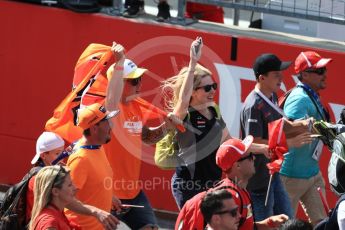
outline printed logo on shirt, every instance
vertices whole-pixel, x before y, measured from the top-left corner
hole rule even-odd
[[[206,126],[206,121],[200,116],[198,116],[196,122],[197,128],[205,128]]]
[[[143,124],[142,126],[142,121],[137,121],[140,120],[135,118],[137,117],[133,117],[130,121],[126,121],[125,120],[124,125],[123,127],[128,130],[126,131],[130,134],[135,135],[141,135]]]

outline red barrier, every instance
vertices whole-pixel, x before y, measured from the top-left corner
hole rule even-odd
[[[314,49],[322,55],[335,59],[329,66],[328,89],[322,93],[324,101],[328,103],[335,115],[339,115],[337,110],[345,105],[345,98],[338,96],[344,84],[340,71],[345,60],[345,54],[337,52],[238,36],[237,56],[235,61],[230,59],[232,49],[231,44],[232,35],[200,31],[184,27],[177,27],[164,24],[146,24],[125,19],[95,14],[79,14],[60,9],[14,2],[0,1],[1,42],[0,59],[2,71],[2,89],[0,93],[1,102],[0,133],[1,154],[0,183],[13,183],[19,180],[29,168],[35,149],[35,140],[43,130],[45,122],[51,117],[53,110],[67,94],[71,88],[74,66],[79,56],[89,43],[99,43],[110,45],[114,41],[124,45],[128,51],[127,56],[138,64],[150,70],[143,82],[143,97],[159,106],[162,100],[158,89],[159,81],[175,74],[183,66],[188,64],[189,47],[191,42],[197,35],[202,36],[205,44],[201,63],[212,71],[216,80],[220,82],[220,106],[233,136],[237,136],[238,114],[241,103],[255,84],[251,67],[255,57],[264,52],[273,52],[284,60],[294,60],[300,51]],[[163,171],[153,165],[152,155],[155,150],[151,147],[144,147],[145,164],[142,169],[142,180],[150,184],[145,187],[148,195],[155,209],[177,210],[170,191],[170,180],[172,171]],[[293,88],[294,82],[290,76],[293,72],[292,67],[287,72],[284,81],[286,88]],[[326,150],[321,159],[322,170],[325,176],[330,152]],[[334,204],[334,198],[328,187],[327,192],[328,199]]]

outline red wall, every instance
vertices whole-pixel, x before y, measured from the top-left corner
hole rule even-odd
[[[79,14],[60,9],[14,2],[0,1],[0,20],[1,24],[0,49],[0,65],[2,69],[0,99],[0,143],[1,147],[0,178],[0,183],[13,183],[20,179],[30,167],[30,161],[35,152],[35,140],[41,133],[47,120],[52,114],[53,110],[69,91],[71,87],[74,66],[81,52],[91,43],[99,43],[111,45],[112,40],[123,44],[128,51],[127,56],[135,61],[139,65],[148,68],[150,72],[143,84],[143,91],[147,98],[159,103],[161,98],[157,88],[160,80],[173,75],[183,66],[188,64],[188,50],[192,39],[198,35],[202,36],[206,45],[201,63],[211,69],[217,80],[217,72],[214,63],[220,63],[242,67],[251,68],[254,58],[264,52],[272,52],[286,60],[294,60],[300,51],[310,49],[316,50],[323,56],[332,57],[334,61],[329,69],[328,89],[323,94],[326,103],[345,104],[345,98],[340,96],[345,82],[340,71],[345,60],[345,54],[341,53],[294,45],[260,40],[244,37],[238,37],[238,55],[236,61],[230,61],[231,43],[231,36],[164,24],[146,24],[121,18],[106,16],[98,14]],[[176,210],[176,206],[170,194],[169,182],[172,171],[162,171],[152,164],[153,147],[147,147],[145,151],[145,163],[142,172],[142,180],[152,180],[153,175],[158,178],[147,191],[154,208],[169,210]],[[243,100],[255,84],[251,81],[241,80],[242,93],[239,100]],[[326,151],[322,159],[322,167],[324,173],[329,159],[329,152]],[[284,82],[290,89],[294,84],[292,78],[286,77]],[[287,72],[286,76],[291,75],[293,71],[291,67]],[[333,197],[329,191],[327,197]]]

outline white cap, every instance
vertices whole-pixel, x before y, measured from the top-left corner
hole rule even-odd
[[[140,77],[148,70],[143,68],[138,68],[136,64],[132,61],[128,59],[125,59],[124,63],[123,76],[124,79],[135,79]],[[112,75],[114,67],[115,64],[114,64],[110,66],[107,71],[107,76],[108,78]]]
[[[38,160],[40,158],[40,154],[46,152],[62,147],[64,147],[64,140],[58,135],[52,132],[43,132],[39,137],[37,140],[36,145],[36,154],[33,159],[32,158],[31,164],[35,164]]]

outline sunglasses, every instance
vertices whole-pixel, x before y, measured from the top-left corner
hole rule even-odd
[[[197,90],[203,88],[205,92],[209,92],[212,88],[215,90],[217,89],[217,83],[213,83],[213,84],[206,85],[197,87],[194,89]]]
[[[323,68],[313,69],[308,69],[304,71],[310,73],[315,73],[319,75],[324,75],[327,71],[326,67],[321,67]]]
[[[230,210],[228,210],[220,211],[213,214],[216,214],[220,215],[225,214],[230,214],[234,219],[238,214],[238,209],[240,208],[236,207]]]
[[[239,159],[238,162],[239,162],[243,161],[247,159],[254,160],[254,156],[252,152],[250,152],[248,156],[244,157]]]
[[[132,79],[128,79],[128,82],[129,80],[132,86],[137,86],[141,81],[141,77],[137,77],[139,78]]]

